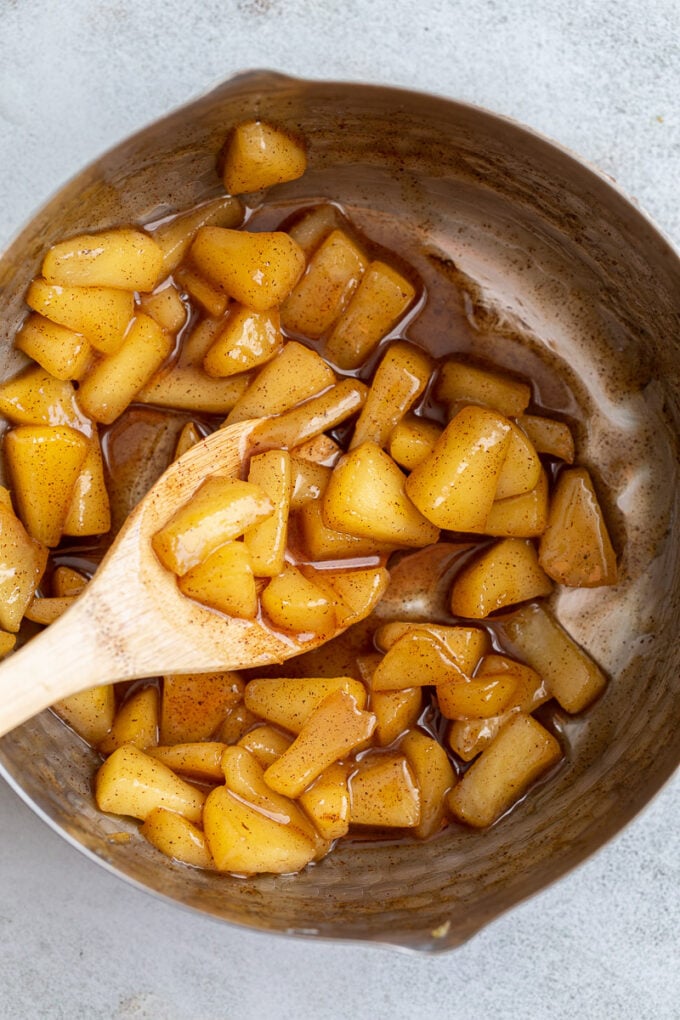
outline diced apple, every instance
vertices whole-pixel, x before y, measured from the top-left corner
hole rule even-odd
[[[512,417],[523,414],[531,399],[531,391],[528,385],[507,375],[490,370],[477,367],[467,363],[452,360],[443,364],[435,389],[436,398],[446,404],[456,412],[461,405],[472,404],[483,405],[507,417]]]
[[[405,756],[410,766],[419,790],[421,811],[419,823],[414,827],[414,834],[417,838],[426,839],[435,834],[443,827],[445,815],[445,796],[457,783],[457,777],[445,751],[438,741],[417,730],[411,730],[400,742],[399,749]]]
[[[218,548],[243,534],[245,530],[269,516],[273,511],[272,503],[262,490],[252,483],[220,476],[211,476],[202,483],[188,502],[178,509],[167,524],[152,537],[152,545],[161,562],[169,569],[180,576],[205,559]]]
[[[263,367],[240,398],[227,418],[227,424],[254,418],[280,414],[326,389],[336,381],[335,373],[317,353],[295,342],[287,342],[276,359]]]
[[[396,341],[389,345],[375,372],[366,401],[355,427],[350,449],[360,446],[363,442],[371,441],[382,447],[386,446],[395,427],[424,391],[432,371],[432,360],[423,350],[403,341]]]
[[[482,619],[497,610],[513,604],[549,594],[552,589],[552,583],[539,564],[536,550],[531,540],[508,538],[495,543],[476,557],[457,574],[452,587],[450,603],[452,614],[473,619]]]
[[[200,228],[191,247],[191,257],[197,268],[235,300],[253,310],[262,312],[282,303],[298,281],[305,267],[305,255],[290,236],[281,232],[253,232],[208,226]]]
[[[617,562],[601,508],[589,472],[583,468],[568,468],[560,473],[552,496],[547,527],[541,539],[539,550],[539,563],[550,577],[564,585],[572,587],[593,587],[616,584],[617,578]]]
[[[140,829],[141,834],[157,849],[167,856],[184,864],[210,871],[214,866],[203,832],[180,814],[163,808],[156,808],[148,814]]]
[[[276,184],[294,180],[302,176],[306,168],[306,155],[304,146],[301,141],[279,128],[259,120],[238,123],[229,137],[225,156],[223,177],[225,189],[231,194],[257,191]]]
[[[251,556],[247,547],[241,541],[230,541],[218,547],[205,559],[182,575],[178,580],[179,589],[184,595],[227,615],[247,619],[254,619],[258,610],[258,597]]]
[[[330,479],[322,500],[324,521],[330,528],[376,541],[396,545],[421,547],[436,542],[439,536],[439,529],[423,516],[409,499],[404,487],[406,479],[392,459],[374,443],[366,442],[341,458]]]
[[[98,770],[95,780],[95,800],[100,811],[132,816],[144,820],[154,808],[162,807],[182,815],[192,822],[200,821],[206,794],[177,776],[169,769],[133,745],[124,745],[113,752]]]
[[[62,536],[65,520],[73,497],[75,486],[89,448],[88,440],[80,433],[66,426],[20,426],[5,434],[4,450],[8,468],[12,478],[19,515],[33,538],[50,547],[57,545]]]
[[[283,571],[271,580],[261,593],[262,607],[269,620],[275,627],[301,635],[310,634],[329,637],[335,630],[337,623],[332,602],[320,588],[304,576],[299,569],[287,563]]]
[[[28,317],[15,338],[15,347],[23,352],[35,361],[52,376],[61,380],[76,380],[81,378],[88,366],[92,355],[92,348],[85,337],[38,314],[34,313]]]
[[[206,372],[212,377],[225,377],[258,367],[272,359],[283,348],[283,339],[280,329],[280,319],[278,308],[263,312],[256,312],[243,306],[236,305],[230,309],[224,328],[219,333],[205,356],[203,364]]]
[[[556,738],[528,714],[518,713],[510,718],[493,742],[472,765],[447,798],[448,807],[457,819],[475,827],[485,827],[491,824],[515,803],[535,780],[558,761],[563,753]]]
[[[86,337],[93,347],[104,354],[113,354],[120,348],[134,312],[134,296],[133,292],[107,287],[86,287],[53,285],[42,279],[37,279],[32,282],[25,299],[30,308],[52,321]]]
[[[152,291],[157,282],[163,265],[163,253],[151,236],[137,229],[118,228],[93,234],[78,235],[51,247],[44,259],[42,267],[43,277],[48,283],[63,286],[98,287],[110,287],[130,291]]]
[[[165,745],[206,740],[214,733],[231,708],[242,702],[244,684],[239,674],[232,672],[180,674],[164,677],[160,723],[160,742]]]
[[[368,757],[359,762],[349,781],[350,795],[350,820],[352,824],[384,827],[413,828],[420,824],[421,816],[420,793],[411,768],[405,756],[398,754],[382,754],[375,757]]]
[[[257,678],[250,680],[245,689],[244,700],[246,707],[252,712],[269,722],[297,734],[313,710],[331,693],[340,690],[350,694],[360,709],[364,709],[366,704],[366,692],[362,682],[351,677],[332,677],[270,678]]]
[[[342,230],[335,229],[329,234],[313,254],[306,272],[282,306],[282,321],[287,330],[315,339],[321,337],[333,324],[345,307],[358,286],[367,266],[367,261],[362,251]]]

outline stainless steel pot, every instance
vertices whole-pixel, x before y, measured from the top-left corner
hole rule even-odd
[[[216,193],[215,157],[231,124],[258,115],[302,133],[309,142],[310,170],[301,180],[277,188],[277,201],[329,198],[342,202],[369,234],[401,252],[428,276],[431,301],[411,332],[441,330],[441,315],[455,282],[465,295],[458,331],[449,324],[436,341],[443,350],[469,346],[471,322],[479,353],[534,378],[542,401],[578,418],[582,459],[595,466],[621,555],[622,582],[617,589],[557,597],[559,617],[612,675],[606,694],[581,719],[557,718],[570,748],[568,764],[498,824],[480,834],[453,826],[425,845],[349,844],[298,876],[239,879],[196,871],[162,858],[128,824],[96,812],[89,790],[96,757],[48,711],[0,741],[0,771],[31,807],[77,847],[140,887],[227,921],[271,931],[379,941],[421,949],[447,949],[460,943],[501,912],[565,873],[617,832],[656,792],[678,763],[680,646],[677,642],[680,588],[678,527],[678,374],[680,367],[680,259],[651,223],[608,180],[559,148],[517,124],[464,104],[390,88],[294,80],[259,71],[233,79],[119,145],[69,183],[37,215],[0,260],[0,373],[6,377],[20,364],[9,345],[24,312],[22,296],[48,245],[73,232],[125,222],[146,222]]]

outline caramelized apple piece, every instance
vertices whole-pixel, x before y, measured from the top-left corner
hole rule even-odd
[[[552,496],[547,527],[541,539],[539,554],[540,565],[550,577],[562,584],[572,587],[593,587],[616,584],[617,578],[616,559],[602,511],[589,474],[585,468],[568,468],[560,473]]]
[[[399,749],[405,756],[412,770],[420,795],[420,820],[414,829],[414,834],[417,838],[426,839],[438,832],[443,826],[445,815],[445,796],[457,783],[457,777],[445,751],[438,741],[417,730],[412,730],[400,741]]]
[[[385,827],[412,828],[419,825],[421,820],[420,794],[412,770],[405,756],[398,754],[383,754],[367,757],[359,762],[349,781],[350,795],[350,820],[352,824]]]
[[[424,516],[439,527],[455,531],[464,531],[482,526],[489,515],[496,493],[498,481],[510,440],[511,424],[496,413],[477,406],[470,406],[462,409],[447,426],[430,455],[413,470],[406,482],[406,492]]]
[[[447,805],[457,819],[475,827],[485,827],[491,824],[520,798],[534,781],[560,759],[562,753],[558,741],[532,717],[523,713],[518,713],[509,719],[493,742],[473,764],[447,797]]]
[[[151,291],[158,281],[163,263],[163,252],[150,235],[138,229],[117,228],[96,233],[78,235],[52,246],[43,260],[42,273],[47,283],[63,286],[96,287],[110,287],[130,291]]]
[[[391,343],[377,368],[363,409],[356,424],[350,447],[352,449],[370,440],[382,448],[386,445],[395,427],[424,391],[432,371],[432,360],[423,350],[403,341]]]
[[[539,564],[535,548],[530,540],[509,538],[493,544],[462,569],[456,576],[451,593],[451,611],[455,615],[477,619],[485,618],[494,611],[513,604],[549,594],[552,589],[552,583]]]
[[[359,284],[367,265],[366,258],[359,248],[342,230],[336,229],[329,234],[313,254],[306,272],[282,306],[282,321],[287,330],[315,339],[321,337],[333,324],[345,307]]]
[[[306,157],[304,145],[299,141],[279,128],[259,120],[238,123],[229,138],[226,150],[223,175],[225,189],[232,194],[257,191],[276,184],[294,180],[302,176],[306,168]]]
[[[244,542],[230,541],[216,549],[205,559],[178,578],[178,587],[184,595],[227,615],[247,619],[254,619],[258,610],[258,600],[251,555]]]
[[[167,856],[190,866],[208,870],[212,870],[214,866],[203,832],[184,817],[174,811],[159,807],[151,811],[147,816],[140,829],[141,834],[157,849]]]
[[[459,361],[451,360],[443,364],[435,389],[436,398],[449,406],[450,411],[456,412],[460,405],[479,404],[494,410],[507,417],[512,417],[523,414],[531,399],[531,391],[528,385],[507,375]]]
[[[192,822],[200,821],[205,800],[205,793],[178,777],[168,768],[133,745],[124,745],[113,752],[98,770],[95,779],[95,797],[99,810],[122,815],[127,815],[144,820],[155,808],[162,807],[182,815]]]
[[[359,709],[364,709],[366,704],[366,692],[362,682],[351,677],[332,677],[272,678],[257,678],[250,681],[246,686],[244,698],[246,707],[252,712],[271,723],[278,725],[294,733],[298,733],[313,710],[330,694],[339,690],[351,695]]]

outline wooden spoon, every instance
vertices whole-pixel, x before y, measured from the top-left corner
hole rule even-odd
[[[209,474],[239,475],[253,430],[261,423],[255,419],[215,431],[174,462],[132,512],[84,592],[66,613],[0,666],[0,736],[57,701],[88,688],[122,680],[168,674],[237,669],[279,662],[327,641],[329,636],[304,641],[268,630],[260,621],[225,617],[180,594],[174,575],[163,567],[152,550],[151,537],[192,494]]]

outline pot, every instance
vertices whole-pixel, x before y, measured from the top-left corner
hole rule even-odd
[[[456,947],[497,915],[566,873],[619,831],[651,798],[678,765],[680,553],[677,528],[680,337],[680,258],[649,220],[605,177],[548,141],[513,122],[469,105],[401,90],[354,84],[298,81],[262,71],[238,76],[123,142],[73,179],[37,214],[0,259],[0,377],[11,375],[22,363],[10,343],[24,314],[23,295],[48,246],[69,234],[124,223],[148,223],[218,193],[214,159],[231,124],[261,116],[307,138],[310,168],[302,179],[276,188],[276,201],[293,209],[328,197],[341,203],[361,229],[414,264],[428,284],[428,303],[408,332],[414,340],[427,334],[439,353],[467,350],[532,379],[540,402],[575,421],[581,461],[592,469],[607,510],[620,560],[621,582],[616,588],[560,593],[554,603],[559,619],[610,675],[607,691],[582,717],[557,714],[555,722],[569,750],[565,764],[497,824],[478,833],[453,825],[428,843],[350,842],[297,876],[238,878],[195,870],[163,858],[137,834],[136,826],[96,811],[90,787],[98,756],[48,711],[0,740],[0,772],[33,809],[69,841],[104,866],[147,891],[226,921],[272,932],[384,942],[428,951]]]

